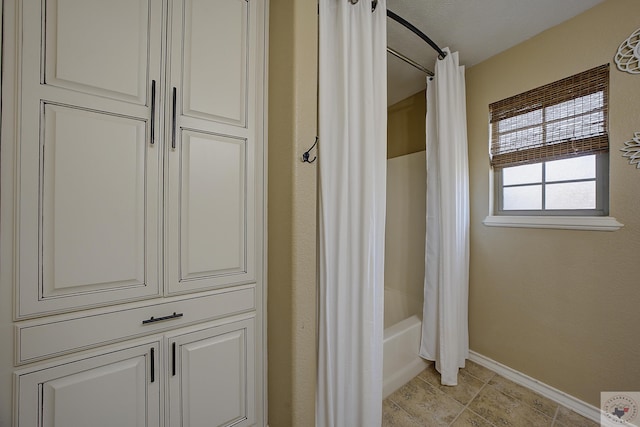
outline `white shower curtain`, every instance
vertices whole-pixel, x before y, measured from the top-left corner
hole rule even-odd
[[[441,374],[441,383],[445,385],[457,385],[458,369],[464,367],[469,352],[468,341],[469,213],[469,196],[465,86],[464,67],[459,66],[458,54],[445,49],[446,58],[436,61],[435,77],[427,81],[427,117],[426,121],[427,147],[427,171],[426,260],[422,336],[420,354],[423,358],[436,361],[436,368]]]
[[[371,0],[362,0],[354,5],[348,0],[319,0],[319,227],[319,340],[316,427],[372,427],[381,425],[382,385],[383,300],[386,176],[386,1],[380,0],[373,14]]]

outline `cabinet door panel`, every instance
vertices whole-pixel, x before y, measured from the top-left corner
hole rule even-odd
[[[245,141],[237,139],[211,135],[206,135],[185,131],[182,140],[182,165],[181,206],[183,214],[181,218],[181,247],[185,249],[181,254],[181,280],[207,275],[245,271],[245,252],[244,248],[246,213],[245,205],[246,193],[246,164]]]
[[[254,340],[253,319],[188,334],[169,340],[171,347],[175,342],[176,373],[170,377],[169,385],[170,413],[170,427],[248,426],[255,422],[254,409]]]
[[[148,345],[131,348],[67,363],[30,373],[18,374],[19,394],[18,426],[59,427],[81,426],[104,427],[122,426],[141,427],[159,425],[160,405],[160,388],[156,373],[151,374],[151,369],[157,370],[159,346],[157,342]]]
[[[45,4],[45,47],[46,53],[44,71],[45,84],[57,86],[143,104],[146,99],[146,84],[149,72],[149,59],[151,55],[159,55],[160,47],[151,35],[159,24],[160,10],[151,9],[151,2],[147,0],[47,0]]]
[[[248,33],[248,4],[246,0],[184,0],[181,11],[174,16],[174,21],[182,31],[173,35],[177,38],[174,47],[183,53],[180,59],[183,85],[181,89],[183,110],[183,115],[196,117],[244,126],[246,121]]]
[[[181,133],[179,152],[169,154],[180,158],[176,168],[179,172],[179,176],[170,189],[170,202],[169,269],[169,292],[180,292],[250,281],[254,278],[254,225],[254,189],[248,178],[248,142],[244,139],[186,130]]]
[[[52,104],[43,104],[41,121],[44,125],[41,134],[38,169],[33,172],[40,177],[38,204],[32,205],[32,198],[23,197],[23,207],[34,206],[38,213],[24,218],[24,227],[29,229],[37,246],[26,245],[22,248],[32,251],[21,265],[21,312],[28,313],[44,310],[60,310],[158,294],[157,260],[153,256],[156,252],[157,239],[155,227],[158,215],[154,205],[157,177],[151,176],[147,161],[145,124],[143,120]],[[40,230],[36,235],[31,228]]]
[[[41,298],[100,290],[107,288],[144,285],[144,266],[145,212],[144,203],[145,141],[144,122],[47,104],[45,110],[44,152],[42,216],[43,220],[43,291]]]

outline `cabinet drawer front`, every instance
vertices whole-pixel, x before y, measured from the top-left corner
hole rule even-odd
[[[162,331],[180,326],[188,325],[239,313],[255,310],[255,287],[246,287],[241,289],[196,297],[188,297],[174,298],[167,302],[138,307],[130,305],[122,306],[112,311],[103,310],[97,314],[89,312],[81,316],[68,316],[51,317],[46,319],[22,322],[16,325],[17,347],[17,363],[22,364],[119,341]],[[152,318],[158,321],[147,322]],[[162,321],[163,316],[169,318]]]
[[[238,322],[212,327],[168,339],[170,352],[169,357],[169,427],[194,426],[249,426],[255,424],[255,322],[253,318]]]
[[[81,426],[104,427],[122,426],[141,427],[159,425],[160,411],[160,381],[158,377],[160,350],[159,341],[120,350],[105,350],[104,353],[78,360],[70,361],[32,372],[18,372],[16,376],[18,402],[17,425],[21,427],[60,427]]]

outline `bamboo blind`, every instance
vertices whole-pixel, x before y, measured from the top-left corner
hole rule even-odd
[[[609,151],[608,130],[608,121],[609,65],[606,64],[489,105],[491,130],[491,166],[499,168],[540,162]]]

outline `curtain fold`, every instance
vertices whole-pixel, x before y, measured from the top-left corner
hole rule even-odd
[[[361,1],[354,5],[347,0],[320,0],[319,10],[319,289],[318,335],[319,339],[316,427],[380,426],[382,402],[382,372],[384,243],[386,184],[386,1],[380,0],[373,14],[370,1]]]
[[[458,369],[464,367],[469,352],[468,339],[469,218],[469,197],[465,86],[464,67],[459,66],[458,54],[445,49],[446,58],[436,61],[435,78],[427,80],[427,116],[426,120],[427,152],[427,177],[426,258],[422,336],[420,351],[421,357],[435,361],[436,368],[441,374],[441,382],[445,385],[457,385]]]

